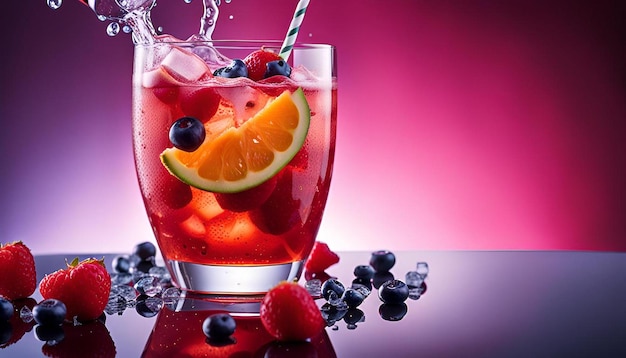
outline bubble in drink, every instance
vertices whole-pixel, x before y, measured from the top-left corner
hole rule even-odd
[[[62,0],[47,0],[47,3],[50,8],[54,10],[55,10],[61,7],[62,4]]]

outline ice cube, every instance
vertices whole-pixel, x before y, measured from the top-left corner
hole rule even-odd
[[[320,298],[321,296],[321,289],[322,283],[320,279],[312,279],[307,281],[306,280],[305,287],[306,289],[312,297],[316,298]]]
[[[121,285],[126,285],[133,281],[133,275],[129,273],[113,273],[109,276],[111,276],[111,282],[112,286]]]
[[[181,296],[181,290],[175,287],[170,287],[164,291],[161,297],[164,303],[164,304],[171,305],[177,303]]]
[[[420,287],[424,280],[424,277],[416,271],[410,271],[406,273],[405,278],[405,283],[410,287]]]
[[[160,283],[160,281],[157,277],[149,276],[145,276],[135,283],[135,289],[140,293],[152,297],[159,295],[163,289]]]
[[[118,295],[114,295],[116,296],[110,297],[104,310],[108,315],[118,314],[122,314],[122,312],[126,309],[127,303],[126,299]]]
[[[187,82],[193,82],[197,81],[208,73],[210,73],[210,70],[203,60],[194,54],[180,48],[174,47],[164,59],[161,65],[175,78]]]
[[[137,296],[137,292],[134,287],[127,285],[120,285],[116,286],[112,286],[111,289],[109,297],[120,296],[127,300],[128,301],[134,300]]]
[[[148,273],[149,275],[157,278],[162,282],[167,282],[171,280],[171,277],[168,271],[165,267],[161,266],[154,266],[149,269]]]
[[[426,278],[429,272],[429,268],[428,263],[424,262],[418,262],[416,265],[416,269],[417,273],[421,275],[424,279]]]
[[[19,310],[21,320],[26,323],[29,323],[33,321],[33,314],[31,310],[28,306],[24,306]]]
[[[164,303],[162,299],[158,297],[150,297],[145,300],[145,305],[149,310],[153,312],[157,312],[163,307],[163,303]]]

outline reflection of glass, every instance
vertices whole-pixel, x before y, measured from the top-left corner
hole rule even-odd
[[[247,303],[242,305],[222,303],[221,309],[217,309],[221,303],[186,298],[184,303],[177,305],[178,309],[163,308],[158,315],[151,334],[145,346],[142,358],[173,357],[304,357],[334,358],[336,355],[326,331],[314,338],[309,342],[287,343],[277,342],[265,329],[258,315],[246,314],[242,307],[247,307]],[[202,330],[202,324],[205,319],[212,314],[230,311],[236,322],[236,329],[230,340],[219,342],[215,342],[207,339]],[[212,309],[204,309],[207,307],[215,307]]]
[[[215,294],[262,294],[280,281],[299,278],[303,262],[310,252],[320,224],[328,193],[334,155],[336,122],[336,89],[334,69],[334,48],[326,45],[301,45],[294,48],[289,63],[293,69],[291,80],[279,75],[257,83],[249,80],[214,77],[210,73],[227,63],[222,55],[229,59],[239,59],[263,47],[270,49],[279,45],[268,42],[231,42],[211,41],[221,55],[216,55],[212,46],[198,42],[160,42],[150,45],[136,45],[133,88],[134,94],[133,137],[136,166],[143,199],[162,254],[176,284],[186,290]],[[173,123],[181,117],[191,116],[203,122],[207,135],[229,128],[237,128],[285,90],[293,91],[299,87],[303,88],[311,113],[310,125],[303,146],[291,161],[273,177],[252,189],[234,194],[218,194],[192,187],[170,174],[161,161],[160,153],[173,146],[169,139],[168,132]],[[201,58],[208,59],[208,72]]]

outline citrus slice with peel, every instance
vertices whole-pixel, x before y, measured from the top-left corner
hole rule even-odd
[[[254,187],[268,180],[290,162],[303,145],[308,131],[310,120],[310,110],[302,89],[300,88],[293,92],[285,91],[273,100],[268,102],[257,114],[238,127],[230,127],[217,136],[207,136],[204,142],[194,152],[186,152],[174,147],[164,150],[161,155],[161,161],[170,173],[189,185],[204,190],[219,193],[237,193]]]

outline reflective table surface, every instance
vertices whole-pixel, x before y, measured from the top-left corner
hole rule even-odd
[[[408,299],[405,307],[383,307],[375,289],[358,309],[326,328],[322,335],[305,344],[292,345],[278,344],[265,332],[258,317],[237,314],[237,330],[234,336],[234,343],[217,345],[205,341],[200,325],[210,309],[215,308],[210,301],[186,299],[173,309],[165,308],[151,317],[144,317],[131,307],[118,314],[106,315],[105,324],[98,322],[80,327],[64,327],[64,338],[54,348],[39,339],[32,324],[13,324],[11,342],[0,346],[0,357],[39,357],[50,351],[61,357],[89,356],[89,349],[97,348],[111,356],[124,357],[198,356],[217,357],[383,357],[391,355],[397,357],[626,357],[626,253],[578,252],[487,252],[426,251],[422,252],[396,252],[397,262],[390,272],[398,279],[404,280],[406,272],[415,270],[416,262],[427,262],[429,266],[425,292],[417,299]],[[352,282],[354,266],[369,263],[370,252],[340,252],[341,261],[326,272],[348,285]],[[64,266],[66,258],[104,257],[109,268],[113,255],[44,255],[35,257],[39,278]],[[38,302],[41,298],[37,291],[32,298]],[[320,306],[324,303],[324,299],[317,299]]]

